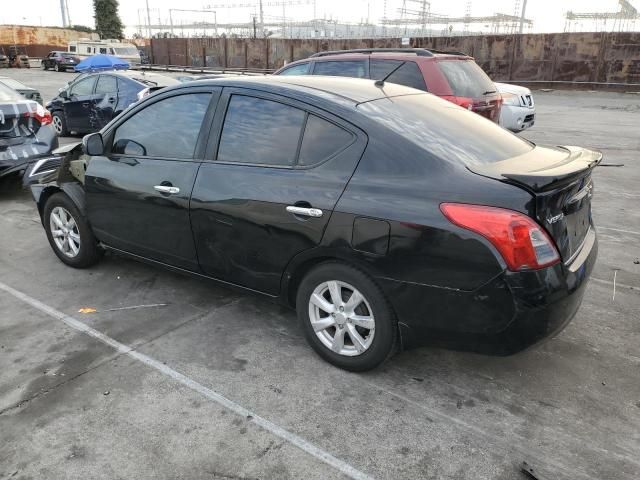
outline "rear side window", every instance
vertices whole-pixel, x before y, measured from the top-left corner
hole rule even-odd
[[[71,87],[70,91],[70,95],[78,95],[76,96],[91,95],[93,92],[93,88],[96,81],[97,76],[93,76],[81,80],[76,83]]]
[[[195,93],[174,96],[166,98],[152,104],[138,112],[128,119],[117,128],[114,136],[112,154],[129,154],[133,152],[138,156],[164,157],[182,159],[189,159],[193,158],[201,126],[211,97],[210,93]]]
[[[242,95],[232,95],[229,102],[220,141],[217,159],[221,161],[280,166],[292,166],[296,157],[301,132],[304,124],[305,112],[297,108],[274,101]]]
[[[332,123],[311,114],[309,114],[306,125],[299,156],[298,164],[304,166],[314,165],[332,156],[350,144],[354,138],[351,133]]]
[[[495,92],[496,88],[492,81],[480,67],[473,60],[442,60],[437,63],[448,82],[454,96],[474,98],[481,97],[486,94]]]
[[[366,67],[364,61],[328,61],[324,62],[316,62],[313,73],[315,75],[336,76],[340,76],[362,78],[366,78]]]
[[[110,75],[101,75],[98,80],[96,87],[95,94],[100,94],[117,93],[117,79]]]
[[[308,74],[309,67],[310,63],[303,63],[305,64],[301,64],[290,67],[286,69],[279,73],[279,75],[304,75]]]
[[[371,79],[377,80],[385,78],[390,72],[397,68],[393,74],[385,81],[394,83],[425,91],[427,90],[423,75],[418,66],[415,62],[409,61],[404,62],[393,60],[371,60],[370,65],[370,75]]]

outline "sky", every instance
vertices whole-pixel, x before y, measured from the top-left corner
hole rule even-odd
[[[569,10],[576,12],[608,11],[613,12],[618,10],[618,0],[528,0],[526,14],[534,23],[532,33],[564,31],[565,13]],[[397,12],[404,0],[335,0],[316,0],[316,15],[320,18],[324,17],[350,22],[359,22],[367,19],[367,11],[372,24],[384,16],[384,4],[387,3],[387,17],[398,16]],[[148,0],[152,23],[168,23],[169,9],[201,9],[216,5],[217,18],[219,22],[248,22],[255,8],[223,8],[219,5],[256,4],[258,0]],[[0,0],[0,24],[10,24],[62,26],[59,0],[27,0],[30,9],[24,9],[24,3],[10,0]],[[471,16],[483,16],[497,13],[514,14],[516,3],[522,4],[523,0],[476,0],[471,2]],[[127,28],[126,32],[130,35],[137,31],[136,26],[146,14],[144,0],[120,0],[120,15]],[[93,26],[93,9],[91,0],[67,0],[72,23]],[[467,0],[431,0],[431,12],[451,16],[464,16]],[[313,6],[310,0],[308,5],[285,7],[285,15],[300,20],[310,20],[313,16]],[[183,12],[173,12],[174,23],[206,20],[208,15]],[[284,8],[268,6],[264,8],[266,17],[281,17]],[[419,3],[414,0],[405,0],[408,8],[420,9]],[[580,30],[595,30],[590,23],[585,22]],[[640,0],[631,0],[632,4],[640,11]],[[640,31],[640,18],[632,29]],[[266,4],[275,0],[264,0]]]

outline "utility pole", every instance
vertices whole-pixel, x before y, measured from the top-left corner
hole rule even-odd
[[[67,22],[68,14],[67,16],[66,4],[65,0],[60,0],[60,4],[62,19],[62,23],[63,27],[65,27],[69,26]]]
[[[147,0],[146,1],[147,21],[148,32],[148,36],[151,40],[152,35],[151,30],[151,22],[149,5],[149,1]]]
[[[257,28],[256,23],[256,18],[257,17],[253,16],[253,39],[256,39],[256,32]]]
[[[523,0],[520,22],[519,27],[519,34],[523,34],[524,25],[526,8],[527,4],[527,0]]]
[[[266,37],[266,32],[264,26],[264,19],[263,4],[263,0],[259,0],[259,8],[260,22],[260,26],[262,33],[263,36]]]

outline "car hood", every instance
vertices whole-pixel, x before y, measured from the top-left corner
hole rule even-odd
[[[516,85],[510,84],[494,82],[499,92],[504,93],[511,93],[517,95],[527,95],[531,94],[531,90],[528,88]]]

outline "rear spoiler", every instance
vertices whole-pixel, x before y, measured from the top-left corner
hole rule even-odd
[[[529,153],[503,161],[482,165],[469,166],[468,169],[477,174],[488,177],[521,185],[535,192],[541,192],[551,190],[570,183],[590,173],[602,160],[603,156],[601,152],[574,146],[559,146],[554,149],[541,147],[536,147]],[[562,151],[569,152],[562,156]]]

